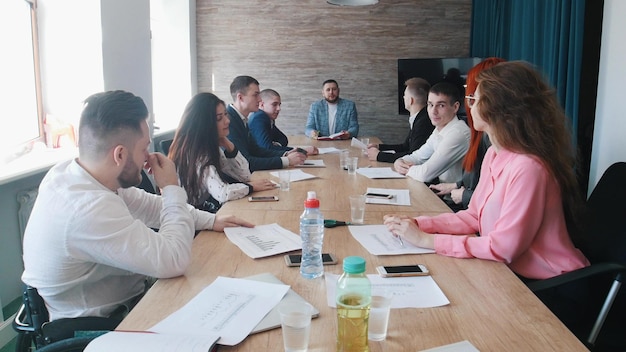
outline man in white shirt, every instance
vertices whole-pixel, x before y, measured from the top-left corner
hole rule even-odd
[[[429,117],[435,128],[425,144],[412,153],[396,160],[393,167],[397,172],[423,182],[432,183],[442,182],[449,183],[460,181],[462,177],[462,161],[469,147],[470,129],[464,121],[458,119],[456,114],[460,106],[460,100],[458,88],[453,84],[446,82],[441,82],[432,86],[429,92],[427,106]]]
[[[146,277],[167,278],[182,275],[191,261],[191,247],[195,230],[210,229],[221,231],[228,226],[254,226],[233,216],[225,217],[197,210],[187,204],[186,192],[179,185],[174,163],[161,153],[149,153],[150,139],[147,120],[148,111],[142,99],[130,93],[122,91],[110,91],[92,95],[86,99],[79,126],[79,158],[56,164],[44,177],[25,232],[23,282],[36,288],[45,301],[51,320],[88,316],[107,317],[122,306],[131,307],[144,292]],[[133,186],[140,183],[142,169],[148,169],[161,191],[160,197]]]

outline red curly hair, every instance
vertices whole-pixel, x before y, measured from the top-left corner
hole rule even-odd
[[[481,140],[483,135],[483,131],[475,131],[473,124],[473,120],[471,114],[471,109],[466,108],[467,120],[471,133],[469,148],[463,162],[463,167],[466,172],[470,172],[473,170]],[[473,95],[477,86],[476,78],[480,72],[497,64],[506,61],[504,59],[496,57],[490,57],[485,59],[470,69],[467,76],[466,83],[466,89],[467,95]]]

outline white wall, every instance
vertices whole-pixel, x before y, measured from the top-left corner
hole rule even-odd
[[[626,83],[626,46],[623,41],[626,30],[626,23],[623,19],[626,14],[626,1],[620,0],[605,0],[604,4],[603,25],[602,32],[596,113],[590,170],[589,187],[590,192],[597,183],[603,172],[613,163],[619,161],[626,161],[626,111],[624,103],[624,87]]]

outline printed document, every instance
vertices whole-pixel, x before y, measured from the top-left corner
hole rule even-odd
[[[367,274],[373,288],[384,288],[390,290],[393,294],[391,308],[425,308],[436,307],[450,304],[450,302],[431,276],[398,277],[386,278],[373,274]],[[326,286],[327,290],[327,302],[329,307],[336,307],[335,297],[336,283],[339,275],[330,273],[325,273]]]
[[[318,154],[322,155],[323,154],[339,153],[342,150],[335,147],[322,147],[318,148]]]
[[[356,138],[353,137],[351,141],[351,147],[353,147],[358,148],[363,150],[367,150],[367,145],[362,142]]]
[[[298,167],[326,167],[323,160],[321,159],[306,159],[303,164],[297,165],[295,166]]]
[[[228,227],[223,230],[229,240],[240,248],[245,254],[254,259],[302,249],[302,242],[300,236],[282,227],[276,223],[271,224],[259,225],[252,228],[242,227]]]
[[[376,255],[389,255],[414,254],[435,253],[434,249],[428,249],[415,246],[405,240],[402,244],[387,228],[386,225],[361,225],[359,226],[348,226],[352,235],[361,245],[367,249],[369,253]]]
[[[184,306],[151,328],[150,331],[165,334],[198,335],[210,335],[219,336],[218,345],[236,345],[245,339],[268,312],[274,308],[282,299],[289,289],[289,286],[236,278],[218,277],[214,282],[203,290]]]

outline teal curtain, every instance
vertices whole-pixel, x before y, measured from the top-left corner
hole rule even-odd
[[[478,57],[496,56],[509,60],[523,60],[532,63],[543,73],[548,81],[556,90],[558,98],[571,122],[573,139],[576,143],[578,118],[579,91],[582,56],[585,7],[585,0],[473,0],[472,23],[470,44],[471,56]]]

